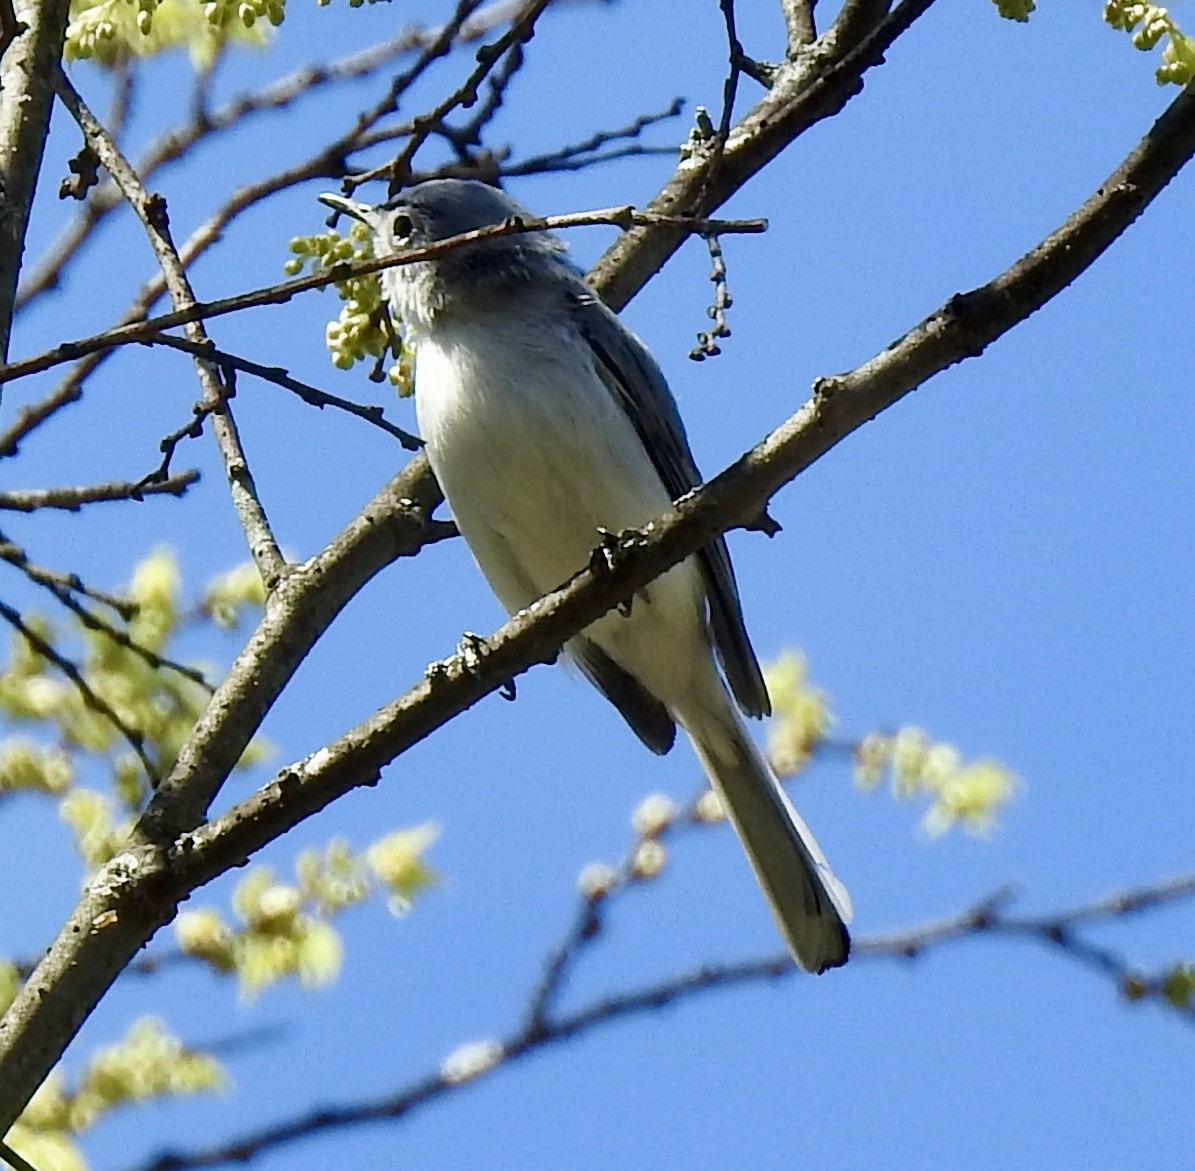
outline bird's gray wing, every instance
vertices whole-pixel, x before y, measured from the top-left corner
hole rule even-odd
[[[596,295],[586,292],[570,293],[570,306],[576,326],[591,349],[599,375],[629,417],[673,501],[678,499],[702,482],[677,407],[660,368],[644,345]],[[709,607],[709,622],[713,641],[732,693],[744,712],[754,717],[769,714],[770,704],[760,668],[746,631],[733,570],[724,538],[720,537],[698,552],[697,559],[704,579]]]
[[[567,643],[570,656],[585,675],[615,707],[647,748],[659,755],[667,753],[674,744],[676,732],[675,723],[664,705],[644,688],[637,678],[622,668],[595,643],[583,636],[576,636]]]

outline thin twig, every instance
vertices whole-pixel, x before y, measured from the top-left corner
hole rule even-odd
[[[419,451],[424,441],[385,419],[383,406],[356,403],[324,391],[293,378],[283,367],[267,366],[232,354],[215,346],[210,340],[205,343],[197,343],[171,335],[161,334],[147,339],[150,344],[162,344],[224,367],[248,373],[297,394],[304,402],[319,408],[332,407],[362,419],[397,439],[405,450]]]
[[[583,141],[560,148],[554,151],[530,157],[522,161],[501,168],[502,175],[524,175],[573,168],[586,156],[596,155],[601,159],[626,156],[627,148],[623,148],[623,153],[597,154],[614,143],[638,138],[645,129],[664,121],[679,116],[684,107],[684,99],[676,97],[667,109],[656,113],[639,116],[626,126],[613,130],[596,132]],[[675,153],[676,147],[640,147],[635,153]],[[589,159],[579,165],[584,165],[597,160]]]
[[[31,562],[25,552],[8,538],[0,534],[0,558],[19,569],[32,581],[38,584],[79,594],[112,609],[125,621],[131,621],[140,610],[140,606],[129,599],[86,585],[76,573],[62,573]]]
[[[410,69],[394,77],[385,96],[371,108],[359,115],[347,137],[356,140],[380,121],[396,111],[401,97],[434,63],[449,53],[480,6],[479,0],[458,0],[453,12]],[[356,181],[346,178],[345,189],[347,194],[351,194]]]
[[[415,119],[413,132],[402,150],[389,167],[389,187],[391,195],[410,181],[414,170],[412,164],[415,155],[431,135],[443,127],[445,118],[455,109],[471,107],[477,100],[479,87],[500,62],[508,51],[519,47],[532,38],[536,21],[553,0],[526,0],[519,13],[513,18],[509,27],[499,38],[477,50],[477,66],[457,89],[429,112]],[[517,69],[520,58],[516,58],[511,70]],[[501,87],[497,92],[500,99]]]
[[[513,220],[468,232],[396,256],[338,265],[333,268],[223,299],[202,302],[158,316],[124,324],[98,334],[67,342],[32,357],[0,366],[0,383],[7,383],[116,346],[145,342],[163,331],[202,320],[207,320],[254,307],[284,303],[297,295],[340,281],[379,272],[386,268],[433,259],[462,246],[507,235],[575,227],[609,225],[624,229],[650,224],[670,227],[687,234],[757,234],[765,231],[768,223],[762,219],[709,219],[640,211],[628,204],[595,211]]]
[[[92,503],[135,500],[140,501],[147,496],[163,495],[182,496],[200,477],[198,470],[189,470],[149,482],[114,481],[88,486],[0,491],[0,511],[32,512],[42,509],[78,511],[84,506]]]

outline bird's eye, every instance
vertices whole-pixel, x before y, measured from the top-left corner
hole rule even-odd
[[[395,242],[401,244],[408,242],[414,229],[414,225],[411,217],[404,213],[399,213],[394,218],[392,224],[392,237]]]

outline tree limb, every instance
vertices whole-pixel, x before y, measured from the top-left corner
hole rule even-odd
[[[69,12],[69,0],[24,0],[18,11],[13,5],[16,24],[9,30],[13,35],[0,63],[0,359],[7,358],[17,284],[30,208],[41,164],[54,94],[52,81],[60,59]]]
[[[568,1014],[527,1017],[521,1027],[504,1037],[463,1047],[444,1061],[438,1071],[415,1080],[389,1094],[364,1103],[322,1107],[229,1140],[188,1151],[166,1152],[129,1171],[186,1171],[247,1162],[270,1151],[319,1133],[405,1117],[417,1108],[525,1058],[600,1027],[683,1002],[717,989],[801,978],[787,953],[737,962],[706,964],[656,983],[595,1000]],[[1083,923],[1105,922],[1190,898],[1195,892],[1195,873],[1152,885],[1134,888],[1043,916],[1016,916],[1003,911],[1008,892],[998,892],[957,915],[888,934],[862,937],[854,943],[851,961],[917,958],[948,943],[977,938],[1026,938],[1090,967],[1084,945],[1073,933]],[[1184,1020],[1195,1021],[1189,1010],[1176,1009]],[[1121,992],[1134,999],[1134,990],[1121,983]],[[1119,972],[1128,973],[1130,968],[1120,961]]]
[[[144,225],[175,308],[185,311],[194,307],[196,300],[185,269],[170,234],[164,199],[147,191],[111,136],[93,115],[60,66],[56,67],[55,88],[91,146]],[[211,408],[213,427],[236,511],[253,558],[267,590],[273,587],[285,572],[286,564],[259,498],[227,399],[231,396],[210,362],[198,358],[195,363],[205,406]],[[200,346],[209,342],[202,325],[197,320],[187,324],[187,338]]]

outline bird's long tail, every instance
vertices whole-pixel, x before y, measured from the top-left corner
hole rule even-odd
[[[722,710],[681,719],[715,791],[719,794],[794,959],[803,969],[819,973],[846,963],[851,942],[846,925],[851,919],[851,902],[845,887],[834,875],[821,848],[776,779],[728,698]]]

